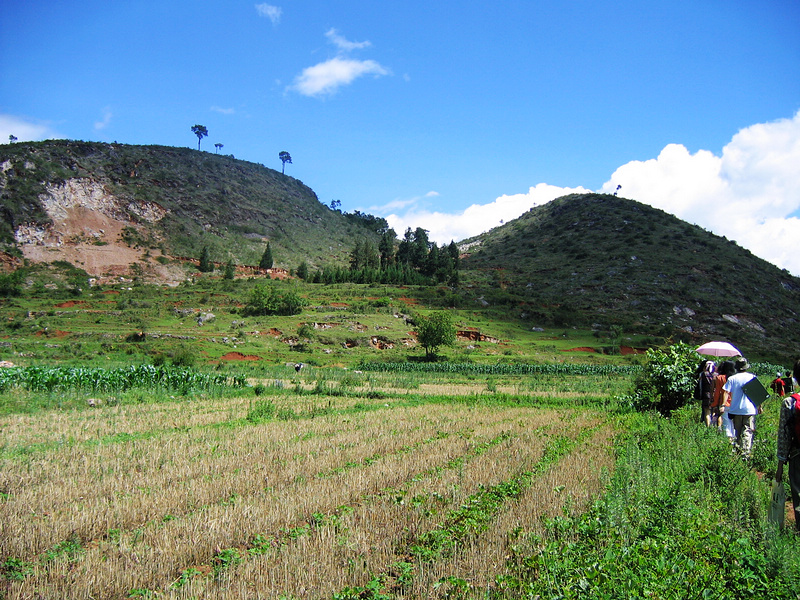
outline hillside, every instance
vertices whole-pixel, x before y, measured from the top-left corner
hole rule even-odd
[[[600,345],[618,346],[623,334],[637,336],[640,347],[680,339],[690,343],[718,339],[731,341],[748,353],[789,363],[800,354],[800,280],[756,257],[733,242],[633,200],[606,195],[589,194],[564,197],[532,209],[514,221],[458,244],[464,253],[459,287],[436,289],[435,305],[481,312],[491,323],[519,329],[549,327],[594,331]],[[377,244],[377,229],[386,222],[360,213],[351,216],[325,206],[302,182],[261,165],[187,148],[57,141],[0,145],[0,236],[5,262],[24,257],[30,263],[64,261],[94,276],[138,276],[141,281],[183,282],[205,246],[214,262],[256,266],[269,240],[277,268],[292,269],[305,260],[311,268],[346,264],[356,240],[370,237]]]
[[[269,240],[277,267],[294,268],[304,259],[312,266],[345,262],[356,238],[374,236],[370,223],[351,218],[320,203],[315,193],[300,181],[258,164],[185,148],[57,141],[0,145],[0,209],[3,215],[0,238],[6,249],[35,261],[67,260],[94,275],[131,273],[149,275],[162,280],[178,275],[171,260],[176,257],[199,257],[203,246],[209,246],[212,260],[222,264],[232,258],[237,264],[257,265]]]
[[[492,281],[500,291],[486,295],[487,302],[505,301],[533,323],[550,322],[607,329],[615,325],[625,331],[648,332],[652,335],[695,342],[718,338],[733,341],[739,348],[757,350],[786,360],[800,355],[800,279],[751,254],[731,240],[720,237],[645,204],[609,195],[588,194],[566,196],[534,208],[517,219],[459,244],[465,253],[461,267],[480,273],[478,289],[490,289]]]

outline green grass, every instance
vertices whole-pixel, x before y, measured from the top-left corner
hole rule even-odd
[[[111,367],[140,362],[196,366],[217,366],[224,372],[232,363],[220,360],[229,352],[259,359],[236,368],[266,367],[298,362],[314,365],[355,366],[364,361],[394,363],[420,359],[425,353],[413,343],[413,324],[406,322],[418,311],[427,312],[432,293],[430,288],[347,284],[326,286],[295,281],[271,283],[280,293],[295,293],[307,303],[301,314],[290,316],[249,316],[243,309],[259,281],[240,280],[229,282],[207,277],[173,288],[136,283],[120,286],[75,288],[71,281],[74,276],[68,266],[34,267],[26,272],[24,285],[18,296],[1,299],[4,317],[0,322],[0,358],[24,365],[49,364],[84,365],[98,362]],[[552,362],[616,364],[636,364],[637,357],[601,354],[606,341],[595,336],[591,330],[546,329],[532,332],[523,321],[507,318],[500,322],[480,310],[450,309],[456,329],[477,331],[497,341],[459,340],[454,347],[439,350],[439,358],[460,363],[535,363]],[[598,352],[568,351],[577,347],[592,347]],[[201,315],[210,316],[201,325],[198,319]]]
[[[551,519],[543,536],[521,537],[508,561],[510,573],[498,580],[489,598],[547,597],[552,598],[620,598],[643,597],[672,598],[796,598],[800,590],[800,538],[791,532],[778,532],[767,523],[765,515],[769,487],[731,453],[728,442],[719,433],[677,418],[669,420],[647,414],[627,419],[628,433],[620,443],[618,463],[607,493],[585,514]]]

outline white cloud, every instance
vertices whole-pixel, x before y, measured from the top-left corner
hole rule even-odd
[[[264,3],[256,4],[255,7],[258,14],[261,17],[269,18],[274,25],[279,23],[282,13],[282,8]]]
[[[334,94],[341,86],[350,84],[357,78],[367,75],[381,76],[389,74],[388,70],[375,61],[371,60],[358,60],[336,57],[305,69],[296,78],[291,88],[306,96],[318,96]]]
[[[296,77],[289,89],[296,91],[303,95],[314,97],[334,94],[341,86],[348,85],[358,78],[367,75],[372,75],[376,77],[390,74],[390,70],[384,67],[374,60],[358,60],[349,58],[345,55],[351,51],[365,48],[371,46],[370,41],[358,42],[350,42],[338,33],[336,29],[331,28],[325,34],[329,41],[337,47],[337,56],[333,58],[304,69],[301,74]]]
[[[800,111],[793,118],[753,125],[739,131],[723,149],[720,157],[704,149],[692,155],[683,145],[672,144],[665,147],[656,159],[631,162],[619,167],[601,190],[609,193],[621,184],[620,195],[655,206],[715,233],[732,239],[758,256],[800,276],[800,253],[797,249],[800,221],[796,215],[800,207]]]
[[[371,46],[371,42],[367,41],[361,42],[351,42],[338,33],[338,31],[334,28],[330,28],[325,34],[329,41],[335,45],[340,51],[345,52],[361,49]]]
[[[225,115],[231,115],[236,113],[234,112],[236,112],[234,108],[226,108],[220,107],[215,105],[210,108],[211,111],[219,113]]]
[[[705,149],[692,154],[681,144],[668,144],[655,159],[631,162],[619,167],[602,187],[601,192],[614,193],[620,184],[619,195],[649,204],[736,242],[756,255],[800,277],[800,143],[800,110],[793,118],[752,125],[738,132],[724,148],[720,157]],[[421,205],[418,198],[405,204],[391,203],[382,208],[391,227],[401,234],[408,227],[429,229],[431,239],[441,244],[470,237],[517,217],[535,205],[540,205],[562,195],[589,192],[583,188],[563,188],[540,183],[524,194],[504,195],[485,205],[475,205],[455,214],[432,211]]]
[[[20,117],[12,115],[0,114],[0,143],[7,143],[9,136],[13,135],[19,141],[36,141],[47,139],[59,138],[63,137],[51,130],[49,126]]]
[[[103,130],[110,124],[113,114],[110,108],[106,107],[103,111],[103,116],[102,120],[94,123],[94,130],[99,131]]]
[[[462,240],[479,234],[512,219],[516,218],[534,206],[543,204],[557,197],[573,193],[586,193],[590,191],[584,188],[563,188],[541,183],[522,194],[504,195],[485,205],[473,204],[463,211],[454,214],[432,211],[418,205],[419,198],[415,198],[409,210],[402,215],[392,213],[385,217],[390,226],[400,235],[409,227],[413,229],[420,226],[429,231],[429,238],[439,244]],[[437,192],[429,193],[424,197],[439,196]],[[391,202],[384,210],[394,208]]]

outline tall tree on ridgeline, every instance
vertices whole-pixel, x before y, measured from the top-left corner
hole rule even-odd
[[[191,127],[191,131],[198,137],[198,150],[200,150],[200,143],[203,137],[208,136],[208,129],[202,125],[196,124]]]
[[[292,165],[292,159],[290,154],[286,151],[282,151],[279,153],[279,157],[282,162],[282,173],[286,172],[285,171],[285,165],[287,162]]]

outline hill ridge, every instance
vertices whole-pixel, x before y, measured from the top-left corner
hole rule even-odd
[[[494,273],[496,282],[500,277],[504,291],[523,303],[533,319],[563,321],[565,325],[592,325],[598,322],[689,341],[707,341],[708,337],[722,337],[765,346],[772,345],[787,357],[800,355],[792,340],[800,339],[800,280],[726,239],[684,221],[664,211],[630,199],[604,194],[571,194],[533,208],[516,219],[459,244],[468,253],[463,259],[464,268]]]

